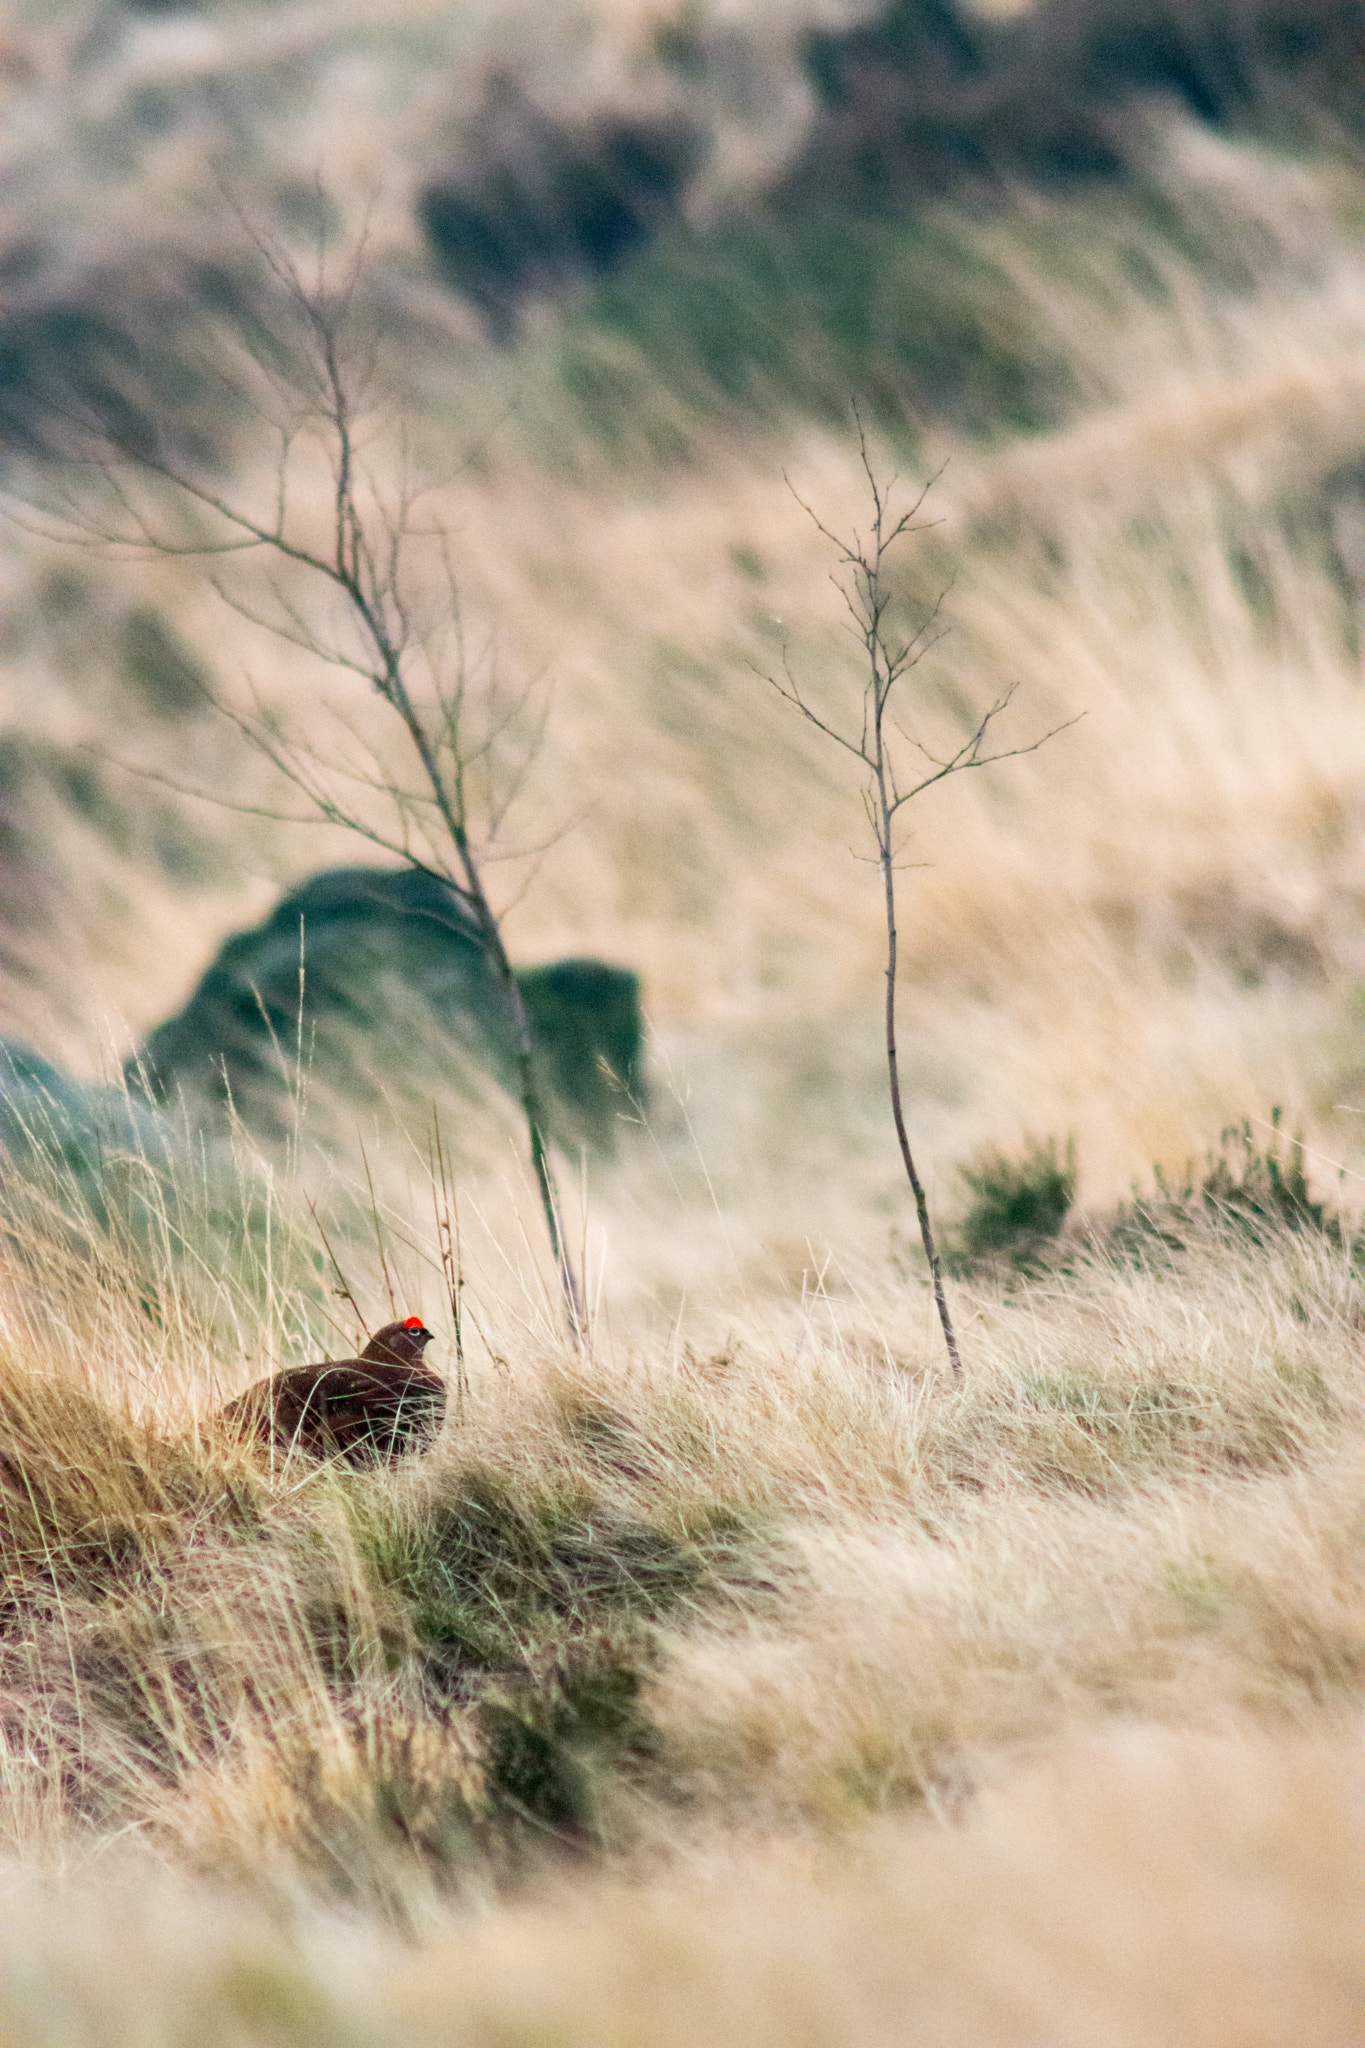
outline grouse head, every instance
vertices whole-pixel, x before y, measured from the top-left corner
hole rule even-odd
[[[364,1361],[408,1367],[421,1367],[425,1346],[433,1340],[433,1333],[426,1329],[420,1317],[413,1315],[400,1322],[393,1322],[379,1329],[369,1340],[360,1356]]]

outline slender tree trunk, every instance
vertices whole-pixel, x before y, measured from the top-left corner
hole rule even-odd
[[[891,1101],[898,1142],[915,1203],[922,1241],[930,1269],[936,1306],[954,1378],[961,1379],[962,1368],[924,1189],[914,1163],[903,1114],[896,1039],[897,935],[895,897],[895,827],[901,810],[933,787],[958,774],[1035,751],[1064,727],[1057,726],[1028,745],[986,752],[987,732],[1013,698],[1012,686],[985,711],[970,734],[939,756],[889,713],[891,697],[937,641],[942,594],[906,638],[888,626],[889,591],[882,575],[889,552],[903,539],[921,530],[915,521],[933,480],[897,515],[892,503],[896,478],[883,487],[872,463],[860,413],[854,408],[862,465],[871,495],[874,515],[869,536],[840,537],[794,492],[820,533],[836,548],[842,573],[834,576],[867,659],[860,717],[845,726],[808,702],[784,657],[783,675],[766,677],[782,698],[866,771],[863,799],[876,842],[883,881],[887,938],[885,1040]],[[901,742],[899,770],[894,740]],[[894,743],[888,746],[888,719]]]
[[[927,1198],[914,1163],[903,1113],[900,1087],[896,1035],[897,936],[894,881],[894,860],[890,837],[890,821],[885,808],[886,793],[879,770],[879,792],[882,802],[882,827],[879,833],[879,849],[884,885],[888,945],[886,975],[885,1035],[891,1100],[897,1138],[915,1202],[922,1242],[930,1268],[936,1305],[953,1374],[961,1379],[962,1367],[943,1280],[941,1264],[930,1221]]]
[[[578,1282],[563,1231],[557,1188],[548,1150],[544,1109],[536,1077],[530,1017],[496,919],[480,888],[472,894],[486,952],[501,985],[510,1027],[519,1098],[527,1128],[531,1159],[548,1236],[558,1272],[571,1337],[577,1345],[585,1336],[583,1305]]]
[[[582,1297],[563,1231],[557,1191],[547,1145],[545,1114],[535,1073],[530,1019],[503,938],[499,923],[485,892],[482,875],[464,823],[462,783],[458,783],[454,802],[431,745],[407,693],[395,652],[387,642],[381,642],[385,669],[384,695],[403,718],[464,871],[464,892],[477,920],[485,952],[501,984],[511,1032],[519,1098],[527,1126],[530,1154],[546,1228],[560,1280],[571,1338],[581,1344],[585,1331]]]
[[[520,1099],[527,1126],[532,1162],[543,1213],[560,1280],[571,1335],[575,1343],[581,1343],[585,1334],[582,1298],[570,1253],[564,1238],[557,1191],[546,1142],[542,1105],[535,1077],[530,1021],[516,976],[499,941],[500,959],[495,963],[503,975],[505,992],[511,1016]]]

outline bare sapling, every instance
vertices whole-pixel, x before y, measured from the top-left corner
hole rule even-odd
[[[899,1149],[913,1197],[937,1311],[953,1375],[960,1379],[962,1364],[924,1186],[914,1160],[905,1119],[897,1044],[897,878],[902,866],[902,814],[913,801],[954,775],[1032,753],[1075,720],[1068,720],[1025,745],[990,749],[992,729],[1015,695],[1013,686],[995,700],[959,744],[937,753],[905,724],[904,700],[913,673],[942,636],[943,592],[906,630],[891,573],[901,546],[932,523],[919,518],[936,477],[897,510],[898,478],[883,481],[871,457],[863,424],[858,420],[859,453],[873,508],[869,530],[845,538],[833,531],[795,491],[798,503],[839,554],[835,578],[863,657],[859,711],[844,725],[815,708],[784,662],[783,674],[764,679],[818,731],[855,760],[862,772],[864,808],[874,840],[884,902],[886,937],[885,996],[885,1049],[892,1114]]]
[[[67,461],[57,496],[48,482],[42,503],[64,537],[106,551],[200,558],[220,595],[242,616],[329,670],[359,678],[391,716],[386,746],[315,696],[297,734],[253,693],[249,709],[212,700],[305,802],[289,821],[338,825],[448,885],[475,930],[500,992],[532,1170],[571,1336],[584,1334],[582,1298],[564,1226],[530,1022],[488,876],[495,861],[543,856],[554,835],[529,848],[507,844],[507,822],[544,738],[544,701],[539,686],[506,684],[491,643],[474,655],[467,644],[449,530],[440,519],[437,482],[414,483],[404,406],[387,398],[381,375],[383,310],[368,292],[364,240],[336,264],[320,249],[306,269],[282,243],[238,212],[245,249],[265,283],[264,310],[209,326],[202,374],[220,389],[225,416],[266,441],[257,484],[227,485],[211,458],[197,456],[145,418],[121,433],[117,415],[70,409],[59,422]],[[330,710],[330,752],[317,737]]]

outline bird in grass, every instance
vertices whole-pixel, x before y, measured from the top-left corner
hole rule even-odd
[[[423,1364],[423,1352],[434,1337],[417,1315],[384,1326],[371,1337],[359,1357],[288,1368],[251,1387],[220,1410],[220,1420],[238,1434],[319,1459],[334,1459],[360,1469],[427,1449],[441,1428],[446,1406],[446,1383]]]

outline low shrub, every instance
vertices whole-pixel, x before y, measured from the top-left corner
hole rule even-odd
[[[1154,1193],[1135,1196],[1095,1233],[1109,1253],[1144,1261],[1186,1249],[1193,1238],[1219,1233],[1262,1244],[1284,1233],[1317,1235],[1342,1248],[1354,1242],[1339,1213],[1330,1204],[1314,1198],[1307,1179],[1303,1143],[1295,1136],[1282,1153],[1281,1110],[1273,1110],[1269,1144],[1259,1145],[1248,1120],[1226,1127],[1200,1167],[1189,1162],[1179,1183],[1170,1181],[1159,1166],[1154,1171]]]
[[[1022,1157],[1012,1158],[1000,1152],[983,1153],[974,1164],[961,1169],[961,1177],[973,1197],[948,1245],[950,1267],[964,1274],[985,1263],[1027,1268],[1037,1264],[1040,1254],[1057,1239],[1076,1195],[1075,1142],[1070,1142],[1061,1156],[1055,1138],[1044,1143],[1032,1140]]]

